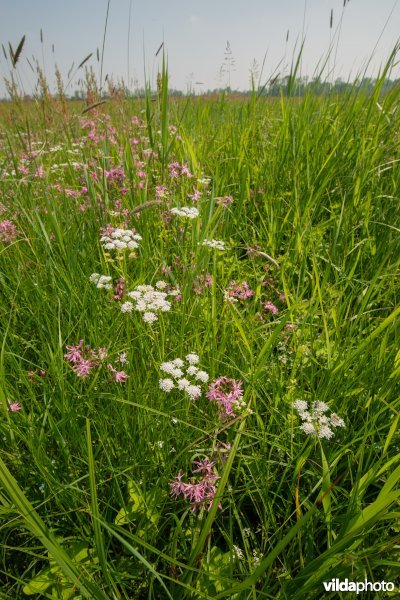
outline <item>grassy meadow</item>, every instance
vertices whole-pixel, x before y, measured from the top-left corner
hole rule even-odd
[[[265,98],[254,93],[249,99],[168,98],[166,70],[156,95],[140,99],[115,98],[93,107],[44,94],[28,103],[19,98],[0,106],[0,439],[0,599],[76,599],[285,599],[353,598],[355,593],[325,592],[323,583],[333,579],[395,583],[395,591],[364,593],[363,598],[397,597],[400,578],[399,301],[399,88],[382,95],[385,72],[368,95],[356,86],[342,95]]]

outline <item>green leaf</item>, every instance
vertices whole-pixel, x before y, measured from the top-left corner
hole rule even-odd
[[[212,595],[225,590],[228,582],[232,583],[230,576],[231,568],[230,563],[232,554],[229,552],[224,553],[220,548],[213,546],[209,554],[207,562],[203,562],[203,568],[197,582],[197,588],[200,592],[204,592]]]
[[[23,587],[23,594],[30,595],[39,594],[46,591],[54,582],[54,578],[52,572],[49,568],[47,568],[39,573],[39,574]]]

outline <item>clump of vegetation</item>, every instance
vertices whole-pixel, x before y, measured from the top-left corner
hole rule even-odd
[[[90,104],[67,102],[61,85],[57,96],[19,104],[24,112],[7,121],[14,105],[2,105],[0,159],[0,276],[1,280],[0,425],[0,495],[2,511],[0,580],[6,598],[73,598],[320,598],[324,582],[343,578],[395,581],[398,563],[400,476],[398,377],[399,231],[396,217],[399,185],[399,89],[382,92],[387,69],[368,93],[357,86],[322,98],[306,88],[302,100],[285,97],[271,102],[255,92],[241,103],[224,96],[206,104],[194,98],[172,103],[168,96],[167,73],[163,66],[159,98],[100,100],[89,72]]]

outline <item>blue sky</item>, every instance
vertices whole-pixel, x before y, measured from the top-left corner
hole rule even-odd
[[[231,86],[242,90],[249,86],[249,71],[256,60],[260,68],[266,55],[262,79],[263,83],[278,68],[281,74],[288,71],[294,49],[304,35],[305,41],[301,73],[311,77],[333,42],[333,50],[328,65],[333,79],[340,76],[345,79],[354,76],[365,68],[369,60],[368,74],[374,75],[394,47],[400,32],[400,0],[348,0],[344,9],[344,0],[139,0],[111,0],[104,54],[103,74],[113,74],[114,78],[122,77],[133,86],[133,81],[143,84],[144,70],[154,82],[161,57],[155,58],[155,52],[164,39],[168,60],[171,86],[185,90],[190,85],[196,90],[216,88],[220,85],[218,74],[223,63],[226,46],[228,40],[235,63],[231,71]],[[90,62],[99,78],[100,66],[96,58],[96,48],[101,52],[108,0],[3,0],[0,10],[0,41],[6,48],[9,42],[16,47],[22,35],[26,34],[25,48],[17,68],[26,93],[32,92],[34,78],[25,58],[37,57],[50,82],[54,82],[54,63],[58,64],[65,80],[73,62],[77,65],[91,52],[95,53]],[[8,76],[8,66],[1,51],[0,58],[0,77]],[[71,92],[77,88],[78,73],[70,87]],[[4,95],[4,83],[0,82],[0,95]],[[328,26],[333,9],[333,28]],[[228,76],[224,73],[221,84],[226,84]],[[40,28],[43,32],[43,48],[40,42]],[[391,76],[400,77],[398,67]],[[286,43],[287,30],[290,38]]]

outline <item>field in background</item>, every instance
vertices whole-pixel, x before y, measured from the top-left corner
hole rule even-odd
[[[344,94],[268,100],[256,95],[237,102],[224,95],[206,102],[195,98],[169,100],[165,70],[156,95],[142,100],[115,98],[93,107],[44,94],[33,103],[18,99],[0,105],[0,281],[1,285],[0,412],[0,564],[1,598],[239,598],[319,599],[324,595],[323,582],[338,579],[398,582],[400,553],[399,334],[399,88],[382,95],[383,75],[369,95],[356,87]]]

